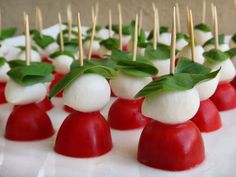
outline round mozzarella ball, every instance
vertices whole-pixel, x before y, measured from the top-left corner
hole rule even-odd
[[[150,117],[163,123],[172,124],[176,124],[185,122],[190,119],[195,115],[198,110],[200,103],[199,95],[198,94],[197,90],[194,88],[189,90],[181,91],[168,92],[156,95],[154,94],[145,98],[143,103],[142,106],[142,113],[146,116]]]
[[[160,34],[159,43],[162,43],[170,46],[171,42],[171,33],[167,32],[163,33]]]
[[[62,74],[66,74],[70,71],[70,67],[73,61],[73,58],[69,56],[65,55],[60,55],[58,56],[53,59],[52,60],[53,64],[55,67],[55,71]]]
[[[131,35],[123,35],[122,38],[122,45],[128,45],[131,39],[132,39]],[[119,34],[115,34],[114,37],[114,38],[119,39]]]
[[[230,49],[228,44],[222,44],[220,45],[219,46],[219,50],[223,51],[224,52]],[[215,48],[215,46],[211,44],[207,45],[204,47],[205,51],[208,51]]]
[[[203,64],[205,60],[203,55],[204,51],[203,47],[200,45],[196,45],[195,48],[195,62],[202,64]],[[182,49],[179,53],[179,57],[186,57],[190,59],[191,59],[192,56],[191,47],[188,45]]]
[[[213,38],[213,36],[212,32],[205,32],[201,30],[195,29],[194,31],[195,35],[195,39],[196,43],[201,44],[199,45],[204,45],[206,41],[207,41],[212,38]]]
[[[9,51],[9,47],[11,47],[6,44],[2,44],[0,48],[0,55],[1,57],[5,57],[5,56]]]
[[[161,76],[168,74],[169,74],[170,70],[170,59],[166,59],[164,60],[153,60],[153,62],[152,62],[154,66],[158,69],[158,74],[156,75]]]
[[[150,82],[152,81],[152,78],[150,77],[140,78],[136,77],[132,77],[119,72],[117,77],[114,79],[110,80],[110,84],[111,88],[115,95],[121,98],[126,99],[134,99],[135,95],[145,86]]]
[[[176,49],[181,50],[186,46],[188,45],[188,43],[185,39],[181,39],[177,41],[176,44]]]
[[[96,40],[94,40],[92,44],[92,54],[98,54],[99,52],[100,46],[100,42]],[[83,47],[84,45],[84,50],[87,55],[88,55],[89,51],[90,44],[90,40],[86,40],[88,41],[85,41]]]
[[[232,40],[232,35],[225,35],[224,40],[225,45],[226,44],[230,44],[231,38]]]
[[[199,94],[200,98],[200,100],[205,100],[209,98],[214,94],[219,82],[220,74],[218,73],[216,77],[212,79],[204,81],[201,82],[196,85],[195,87],[197,90]]]
[[[86,74],[82,75],[78,78],[64,90],[63,96],[64,104],[69,106],[78,111],[85,112],[92,112],[101,110],[109,101],[110,99],[110,88],[109,84],[105,78],[100,75],[96,74]]]
[[[42,100],[46,97],[47,93],[47,88],[44,83],[39,83],[28,86],[22,86],[10,79],[7,83],[6,85],[5,92],[6,100],[10,103],[11,103],[15,105],[22,105],[37,102]]]
[[[4,63],[0,68],[0,82],[5,82],[9,80],[9,75],[8,77],[7,73],[10,69],[10,67],[8,63]]]
[[[31,50],[31,61],[34,62],[41,62],[41,58],[40,54],[36,51],[35,50]],[[20,52],[20,53],[17,58],[17,59],[24,60],[25,60],[26,56],[26,52],[24,51]]]
[[[219,70],[217,69],[221,68],[220,73],[220,77],[219,81],[222,82],[230,82],[235,76],[235,69],[234,65],[230,59],[228,59],[222,62],[217,64],[206,63],[204,64],[214,70]]]
[[[9,49],[5,56],[5,58],[8,62],[9,61],[17,59],[17,56],[21,53],[21,49],[17,47],[11,46],[9,46]]]
[[[109,30],[105,28],[102,29],[95,33],[97,34],[94,36],[104,39],[108,39],[110,37],[109,34]],[[114,33],[115,32],[111,31],[111,36],[112,34],[111,38],[114,34]]]
[[[48,56],[53,53],[57,51],[59,49],[59,45],[55,42],[54,42],[50,44],[46,47],[46,48],[41,50],[40,52],[42,56]]]

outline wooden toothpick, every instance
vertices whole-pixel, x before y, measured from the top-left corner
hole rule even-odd
[[[62,14],[58,13],[59,28],[60,43],[60,51],[64,51],[64,40],[63,36],[62,23],[61,15]]]
[[[188,7],[187,5],[186,9],[187,15],[187,28],[188,34],[192,33],[190,31],[190,20],[189,11],[190,11]]]
[[[138,33],[140,33],[142,28],[143,14],[143,9],[141,8],[139,12],[139,22],[138,29]]]
[[[112,13],[110,8],[109,11],[109,26],[108,24],[109,32],[109,36],[111,39],[112,35]]]
[[[2,36],[2,11],[0,7],[0,36]]]
[[[94,20],[95,15],[94,8],[94,7],[91,7],[92,19],[93,22]]]
[[[177,26],[177,32],[180,33],[181,32],[181,28],[180,17],[179,5],[177,2],[175,6],[176,8],[176,12]]]
[[[30,41],[31,43],[30,38],[29,25],[29,21],[28,14],[24,13],[24,22],[25,28],[24,26],[25,30],[25,46],[26,46],[25,50],[26,64],[29,65],[30,65],[31,59],[31,46]]]
[[[72,22],[73,24],[72,19],[72,15],[71,4],[68,4],[67,9],[67,20],[68,28],[68,32],[69,42],[71,40],[72,36]]]
[[[189,23],[190,21],[189,26],[190,32],[189,37],[190,35],[191,50],[191,58],[194,63],[195,59],[195,47],[194,32],[193,23],[192,10],[189,10]]]
[[[81,29],[81,25],[80,14],[78,11],[77,17],[77,21],[78,35],[78,41],[79,55],[80,66],[83,66],[83,48],[82,44],[83,46],[82,40]]]
[[[211,2],[211,8],[212,20],[212,24],[214,27],[214,9],[215,5],[212,3]]]
[[[94,40],[95,30],[97,17],[95,15],[92,28],[92,32],[90,40],[89,49],[88,56],[88,60],[91,60],[92,50],[92,45]]]
[[[202,23],[205,23],[206,15],[206,0],[203,0],[202,14]]]
[[[157,39],[157,43],[158,43],[160,36],[159,38],[160,34],[160,22],[159,15],[158,8],[156,8],[156,19],[157,23],[156,21],[157,25],[157,29],[156,33]]]
[[[95,9],[96,21],[97,24],[98,20],[99,15],[98,17],[99,13],[99,2],[97,1],[95,5]]]
[[[36,7],[36,21],[35,25],[36,23],[36,29],[39,31],[41,38],[43,34],[42,35],[43,25],[43,21],[41,9],[38,7]]]
[[[215,45],[215,49],[218,49],[219,47],[218,31],[218,22],[217,9],[215,5],[214,7],[214,22],[213,20],[214,24],[213,22],[214,26],[213,24],[214,31]]]
[[[153,49],[156,50],[157,46],[157,9],[154,9],[154,16],[153,20],[154,18],[153,25],[154,25],[153,28]]]
[[[156,10],[156,6],[154,2],[152,2],[152,7],[154,12]]]
[[[136,61],[137,51],[138,36],[138,16],[136,13],[135,24],[134,37],[133,41],[134,39],[133,44],[133,54],[132,52],[133,56],[132,54],[132,60],[135,61]]]
[[[119,38],[120,46],[119,47],[122,52],[123,47],[122,42],[123,41],[122,38],[122,12],[121,5],[122,4],[118,3],[118,8],[119,22]]]
[[[171,49],[170,64],[170,74],[174,74],[175,66],[175,57],[176,41],[176,10],[174,6],[173,11],[173,15],[172,24],[172,28],[171,43]]]

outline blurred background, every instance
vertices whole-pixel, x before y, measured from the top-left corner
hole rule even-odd
[[[99,13],[98,22],[100,25],[104,25],[108,23],[108,9],[111,8],[113,15],[113,23],[118,23],[117,10],[117,3],[120,2],[122,6],[123,16],[124,23],[129,23],[131,19],[134,19],[136,13],[142,8],[143,10],[143,27],[148,30],[152,28],[152,2],[156,3],[159,10],[160,20],[161,25],[171,26],[171,15],[172,7],[177,3],[179,3],[180,10],[182,31],[186,31],[186,5],[193,10],[193,18],[195,24],[201,22],[202,10],[202,0],[118,0],[49,0],[0,0],[0,5],[2,12],[2,22],[3,28],[13,26],[18,27],[18,33],[21,33],[23,28],[23,12],[26,11],[30,16],[30,22],[31,28],[34,28],[35,23],[35,7],[37,6],[41,8],[43,15],[44,28],[54,25],[57,21],[57,13],[61,11],[64,22],[66,19],[66,10],[68,3],[71,3],[72,9],[74,16],[74,24],[77,11],[81,11],[82,25],[86,26],[91,25],[91,7],[94,6],[97,1],[99,2]],[[211,12],[210,3],[212,2],[218,7],[219,28],[220,32],[228,33],[228,34],[236,32],[236,8],[234,4],[234,0],[207,0],[207,5],[206,20],[209,25],[211,25]]]

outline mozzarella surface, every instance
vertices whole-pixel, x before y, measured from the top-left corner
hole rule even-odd
[[[9,80],[9,75],[8,77],[7,73],[10,69],[10,67],[8,63],[4,63],[0,68],[0,82],[5,82]]]
[[[165,44],[169,46],[170,46],[171,42],[171,33],[167,32],[163,33],[161,33],[160,36],[159,41],[157,42]]]
[[[203,64],[205,60],[203,55],[204,51],[203,47],[200,45],[196,45],[195,48],[195,62],[202,64]],[[191,48],[189,45],[185,47],[180,51],[178,56],[181,57],[186,57],[190,59],[192,58],[192,55]]]
[[[220,45],[219,46],[219,50],[223,51],[224,52],[230,49],[228,44],[222,44]],[[204,47],[205,51],[208,51],[215,48],[215,46],[211,44],[207,45]]]
[[[31,50],[31,61],[34,62],[40,62],[41,61],[41,57],[39,53],[37,51],[33,50]],[[23,51],[22,52],[21,51],[17,57],[17,59],[24,60],[26,59],[26,53],[27,52]]]
[[[128,45],[132,37],[130,36],[132,35],[122,35],[122,45]],[[119,34],[114,34],[114,38],[119,39]]]
[[[194,30],[195,36],[195,42],[196,40],[197,44],[204,45],[206,41],[207,42],[209,39],[213,38],[213,36],[212,32],[205,32],[201,30],[196,29]]]
[[[63,97],[64,104],[69,106],[78,111],[85,112],[92,112],[101,110],[109,101],[110,99],[110,93],[111,93],[109,84],[105,78],[97,74],[86,74],[82,75],[78,78],[64,90]]]
[[[58,56],[53,59],[52,58],[52,62],[55,67],[55,71],[62,74],[66,74],[70,71],[70,67],[73,61],[73,58],[69,56],[65,55],[61,55],[59,56]]]
[[[158,69],[158,73],[157,76],[162,76],[168,74],[169,74],[170,70],[170,59],[167,59],[163,60],[153,60],[152,62],[154,66]]]
[[[42,100],[46,97],[47,93],[47,88],[45,84],[44,83],[40,83],[34,84],[30,86],[22,86],[10,79],[7,83],[6,85],[5,92],[6,100],[10,103],[16,105],[21,105],[38,102]]]
[[[134,96],[145,86],[150,82],[152,81],[152,78],[150,77],[140,78],[136,77],[132,77],[119,72],[116,78],[111,80],[110,79],[110,84],[111,88],[115,95],[121,98],[126,99],[134,99]]]
[[[174,124],[183,123],[190,119],[195,115],[198,110],[200,103],[200,99],[197,90],[194,88],[189,90],[181,91],[168,92],[156,95],[154,94],[145,98],[142,107],[142,113],[146,116],[159,121],[163,123],[170,124]]]
[[[181,39],[177,41],[176,44],[176,49],[181,50],[186,46],[188,45],[188,43],[185,39]]]
[[[96,40],[94,40],[92,44],[92,54],[98,54],[99,52],[100,46],[100,42]],[[88,40],[84,42],[83,47],[86,54],[87,56],[89,52],[90,43],[90,40]]]

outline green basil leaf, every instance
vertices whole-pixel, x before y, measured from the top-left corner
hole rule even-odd
[[[153,81],[144,87],[135,97],[136,98],[149,96],[155,93],[155,94],[159,94],[167,92],[178,91],[191,89],[198,83],[204,80],[215,78],[218,73],[220,69],[219,70],[206,74],[196,74],[182,73],[178,73],[171,75],[165,75],[160,77],[156,80]]]
[[[21,51],[25,51],[26,49],[26,47],[24,46],[17,46],[17,49],[18,47]],[[32,46],[31,49],[37,52],[38,52],[37,48],[34,46]]]
[[[3,40],[14,36],[17,30],[16,28],[6,28],[1,30],[0,40]]]
[[[43,49],[45,48],[55,41],[53,37],[46,35],[41,36],[39,33],[34,33],[33,38],[33,39],[37,45],[41,47]]]
[[[170,59],[170,47],[164,44],[159,43],[157,44],[157,48],[155,51],[152,46],[149,46],[146,48],[144,56],[149,59],[152,60],[163,60]]]
[[[127,51],[114,50],[113,49],[110,57],[111,59],[116,61],[123,60],[132,60],[132,53]],[[146,58],[145,57],[140,55],[141,54],[137,54],[136,59],[136,61],[140,61],[138,60],[148,62],[150,63],[150,61]]]
[[[95,31],[96,32],[97,32],[101,30],[103,28],[101,26],[97,25],[96,24]],[[88,34],[90,34],[92,31],[92,27],[90,28],[85,32]]]
[[[123,25],[122,28],[122,34],[125,35],[131,35],[132,33],[132,26],[130,25]],[[115,24],[112,24],[112,29],[117,35],[119,32],[119,25]],[[108,28],[108,26],[105,27]]]
[[[186,40],[184,41],[189,41],[189,38],[186,34],[182,33],[177,33],[176,36],[176,40],[177,42],[182,39]]]
[[[72,52],[70,53],[74,54],[78,52],[78,44],[76,43],[70,42],[72,43],[67,42],[69,43],[65,43],[64,46],[64,50],[67,51]]]
[[[1,67],[6,63],[6,59],[2,57],[0,57],[0,67]]]
[[[211,69],[201,64],[194,62],[193,62],[189,59],[184,57],[180,57],[178,61],[177,65],[175,69],[175,73],[183,73],[200,74],[207,74],[211,72]]]
[[[211,32],[211,28],[207,25],[203,23],[201,23],[196,25],[195,25],[194,29],[200,30],[204,32]]]
[[[54,68],[51,64],[45,63],[32,63],[31,65],[27,66],[20,66],[12,68],[8,73],[7,73],[10,78],[19,84],[25,86],[32,85],[38,83],[50,82],[54,78],[52,74],[51,74]]]
[[[64,29],[66,30],[63,30],[63,34],[64,44],[69,43],[76,43],[77,45],[78,42],[78,38],[77,40],[78,36],[78,32],[74,31],[71,32],[71,39],[69,39],[69,33],[68,29]],[[57,35],[57,40],[56,40],[59,45],[60,43],[60,34]]]
[[[54,97],[56,95],[67,87],[80,76],[83,74],[92,73],[100,74],[101,75],[108,79],[115,77],[116,73],[114,70],[108,67],[100,65],[86,64],[84,66],[75,68],[72,70],[67,74],[54,86],[50,92],[49,97],[50,98]]]
[[[90,41],[91,40],[91,36],[87,36],[83,39],[83,43],[87,41]],[[103,39],[99,37],[94,36],[94,41],[102,41]]]
[[[25,60],[15,59],[17,60],[12,60],[7,63],[9,64],[10,68],[14,68],[20,66],[26,66],[26,61]]]
[[[205,42],[204,46],[203,44],[204,47],[208,45],[214,45],[215,40],[214,37]],[[225,36],[224,34],[219,34],[218,38],[219,40],[219,45],[224,44],[224,40]]]
[[[119,40],[114,38],[107,38],[109,39],[102,40],[100,43],[100,45],[104,46],[106,49],[111,50],[115,49],[119,49]]]
[[[161,34],[167,32],[168,32],[168,27],[164,26],[161,26],[159,30],[160,35]],[[149,40],[153,39],[153,30],[151,30],[147,38],[147,40]]]
[[[203,53],[204,59],[205,57],[206,62],[213,63],[215,64],[220,63],[230,58],[228,54],[225,52],[223,52],[217,49],[210,49],[212,50]]]
[[[74,59],[75,61],[75,58],[72,52],[70,51],[65,50],[63,51],[57,51],[50,55],[49,57],[53,59],[59,56],[64,55],[68,56]]]
[[[226,52],[229,56],[231,59],[236,55],[236,48],[232,48],[227,51]]]

